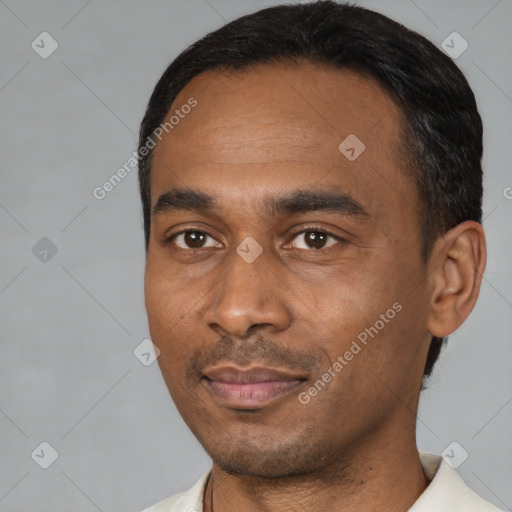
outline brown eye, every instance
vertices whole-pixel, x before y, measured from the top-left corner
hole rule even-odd
[[[178,246],[179,248],[184,249],[201,249],[207,247],[211,247],[215,246],[215,242],[212,237],[213,245],[205,245],[205,241],[209,238],[212,238],[208,234],[202,231],[194,230],[187,230],[175,234],[170,237],[167,242],[169,243],[171,242]]]
[[[313,248],[315,249],[319,249],[323,247],[326,241],[329,236],[324,233],[317,231],[309,231],[304,233],[305,237],[305,242]]]
[[[189,231],[184,234],[184,241],[189,247],[196,248],[201,247],[204,243],[206,236],[204,233],[196,231]]]
[[[309,228],[311,229],[304,230],[296,234],[294,238],[303,237],[304,242],[302,247],[297,247],[300,249],[309,249],[318,250],[323,249],[329,247],[333,245],[338,241],[343,241],[341,238],[327,231],[317,229],[313,229]],[[332,243],[328,245],[325,245],[329,238],[333,239]]]

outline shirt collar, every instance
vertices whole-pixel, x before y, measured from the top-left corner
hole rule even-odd
[[[455,510],[459,510],[467,512],[499,512],[499,510],[490,503],[482,498],[466,485],[464,481],[450,465],[440,456],[423,452],[419,452],[421,462],[425,475],[430,482],[428,486],[409,510],[409,512],[430,512],[434,510],[437,512],[447,512]]]

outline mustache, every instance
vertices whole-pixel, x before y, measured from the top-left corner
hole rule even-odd
[[[314,355],[309,352],[295,348],[287,347],[260,336],[246,340],[239,340],[229,336],[225,336],[216,342],[195,351],[189,359],[186,372],[188,378],[200,377],[204,369],[222,362],[230,362],[237,365],[242,366],[255,362],[265,366],[293,369],[308,370],[313,375],[320,372],[320,364]]]

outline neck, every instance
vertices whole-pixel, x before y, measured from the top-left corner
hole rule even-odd
[[[326,510],[339,510],[345,512],[364,512],[378,510],[382,512],[390,512],[398,510],[408,510],[427,487],[429,483],[423,472],[413,432],[412,439],[407,440],[402,437],[388,438],[381,438],[380,443],[371,443],[366,440],[363,448],[357,448],[353,457],[344,456],[343,468],[327,468],[321,473],[275,479],[267,479],[245,475],[232,475],[225,472],[214,463],[204,496],[204,512],[227,512],[233,510],[243,510],[247,512],[276,512],[281,510],[318,512]]]

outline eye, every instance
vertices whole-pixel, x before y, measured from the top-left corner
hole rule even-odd
[[[302,244],[295,247],[302,250],[318,250],[330,247],[338,242],[346,242],[346,240],[323,228],[310,227],[292,235],[294,240],[302,238]],[[166,244],[171,243],[175,244],[178,248],[186,250],[197,250],[212,247],[218,247],[223,246],[207,233],[203,231],[195,229],[187,229],[174,234],[165,241]],[[326,245],[330,238],[332,242]],[[212,241],[208,244],[208,239]]]
[[[215,247],[217,242],[205,232],[197,230],[185,230],[180,232],[173,235],[166,240],[166,243],[175,243],[179,248],[184,249],[200,249],[208,247]],[[205,239],[210,238],[213,242],[213,244],[205,245]]]
[[[294,238],[302,237],[304,241],[302,247],[297,247],[300,249],[312,249],[317,250],[330,247],[337,242],[346,242],[343,238],[335,235],[328,230],[311,227],[295,234]],[[329,245],[325,245],[328,239],[334,240]]]

